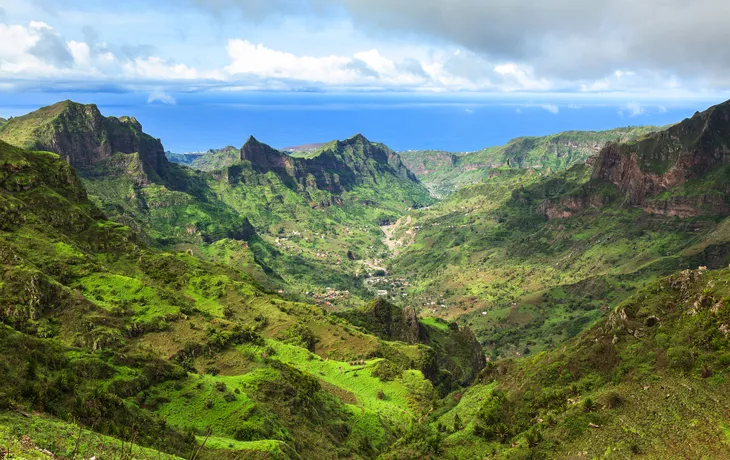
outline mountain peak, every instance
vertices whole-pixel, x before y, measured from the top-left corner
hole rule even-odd
[[[116,153],[138,153],[143,162],[156,170],[168,164],[160,141],[142,132],[142,125],[133,117],[104,117],[95,104],[84,105],[70,100],[65,100],[42,108],[23,116],[14,118],[3,125],[0,131],[0,139],[17,146],[31,150],[42,150],[54,152],[62,157],[74,167],[83,169],[107,158]]]
[[[244,145],[253,144],[253,145],[262,144],[252,135],[250,135],[248,139],[246,141]]]
[[[643,203],[646,197],[653,196],[663,191],[705,174],[717,167],[730,162],[730,101],[712,107],[662,131],[650,134],[636,142],[608,144],[599,154],[596,160],[593,175],[593,179],[605,179],[617,185],[621,191],[629,196],[629,203],[636,205]]]
[[[254,136],[250,136],[240,151],[240,159],[249,161],[255,166],[263,168],[273,168],[284,167],[288,158],[287,155],[257,140]]]
[[[358,133],[343,141],[343,143],[350,144],[354,143],[358,143],[369,144],[370,142],[365,136],[360,133]]]

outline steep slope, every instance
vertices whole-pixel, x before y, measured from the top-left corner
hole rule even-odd
[[[726,166],[730,160],[730,101],[710,108],[664,131],[650,135],[637,142],[621,144],[609,144],[597,158],[593,178],[607,180],[616,185],[625,196],[628,204],[641,206],[650,212],[674,214],[727,213],[730,209],[727,200],[728,187]],[[715,172],[711,186],[701,187],[697,180],[711,172]],[[679,194],[670,192],[663,196],[659,194],[686,185]]]
[[[385,458],[412,458],[435,451],[443,458],[480,458],[486,455],[498,458],[726,458],[730,442],[727,435],[730,416],[725,400],[728,389],[728,361],[730,346],[729,270],[711,271],[701,268],[681,272],[646,286],[587,331],[556,350],[527,359],[503,361],[489,365],[480,377],[481,382],[436,410],[417,435],[403,438]]]
[[[506,166],[510,167],[554,171],[558,171],[583,162],[588,158],[597,154],[607,142],[623,142],[636,139],[660,129],[657,127],[647,126],[645,127],[628,127],[596,132],[590,131],[570,131],[544,137],[522,137],[512,140],[503,146],[484,149],[480,151],[467,153],[452,153],[440,151],[409,151],[400,153],[407,167],[417,175],[432,192],[439,196],[444,196],[466,185],[478,182],[489,175],[489,170]]]
[[[405,205],[418,207],[430,201],[427,193],[421,188],[418,180],[404,165],[399,155],[382,144],[372,143],[359,134],[343,141],[334,141],[305,156],[291,156],[263,144],[251,137],[241,149],[239,160],[250,162],[255,171],[262,172],[274,171],[287,184],[296,183],[296,187],[303,191],[312,186],[337,195],[366,184],[371,185],[389,185],[395,189],[390,192],[400,194],[405,201]]]
[[[211,264],[184,252],[168,253],[147,247],[130,228],[107,220],[88,198],[72,167],[57,154],[22,150],[0,141],[0,261],[3,271],[0,292],[0,370],[6,378],[0,392],[0,434],[9,426],[12,440],[26,439],[25,448],[34,449],[25,436],[57,455],[70,455],[69,446],[60,441],[70,429],[77,434],[85,456],[100,455],[100,443],[90,438],[105,434],[111,453],[121,442],[187,458],[205,442],[198,458],[373,458],[395,441],[401,428],[431,410],[435,394],[433,383],[424,377],[424,371],[439,373],[431,347],[386,341],[365,333],[311,305],[290,302],[265,293],[251,278],[230,266]],[[19,413],[26,413],[34,425],[49,431],[41,433],[26,432]]]
[[[437,378],[441,387],[446,390],[454,388],[455,384],[464,385],[471,383],[479,371],[485,367],[485,357],[480,345],[476,340],[471,330],[456,324],[431,318],[419,319],[413,307],[402,309],[379,297],[362,308],[348,310],[337,314],[352,324],[385,340],[395,340],[413,344],[419,343],[430,346],[436,353],[435,363],[441,371]]]
[[[0,139],[14,145],[32,150],[42,150],[57,153],[79,172],[91,194],[110,217],[134,228],[154,240],[164,243],[168,240],[193,242],[202,240],[211,241],[223,238],[245,239],[251,236],[251,229],[247,222],[214,198],[204,179],[167,161],[161,142],[143,132],[141,124],[133,117],[103,117],[95,105],[81,105],[67,100],[11,120],[0,129]]]
[[[375,272],[378,264],[387,253],[379,226],[394,221],[413,207],[421,207],[433,202],[427,191],[403,165],[396,153],[381,144],[372,143],[360,135],[347,140],[329,143],[316,152],[301,158],[292,157],[252,138],[240,149],[238,162],[210,174],[217,179],[210,184],[221,200],[248,218],[261,236],[282,254],[276,257],[261,256],[261,260],[282,275],[289,283],[288,291],[313,296],[325,305],[357,305],[374,293],[362,285],[362,277]]]
[[[193,164],[196,160],[206,154],[202,153],[186,153],[182,154],[166,151],[165,154],[166,157],[170,162],[189,166]]]
[[[0,139],[17,146],[31,150],[51,151],[60,155],[70,164],[81,171],[108,159],[117,153],[131,154],[136,153],[139,157],[141,172],[161,174],[168,168],[161,142],[143,133],[140,123],[133,117],[103,117],[95,105],[83,105],[67,100],[12,119],[0,128]]]
[[[103,117],[95,105],[84,105],[68,101],[64,101],[20,117],[14,118],[0,128],[0,139],[17,146],[50,151],[58,154],[78,170],[84,184],[92,199],[111,219],[133,228],[149,243],[164,247],[171,247],[212,254],[218,251],[207,251],[209,244],[221,241],[224,245],[231,241],[239,243],[240,261],[248,260],[239,266],[265,283],[271,278],[264,273],[268,269],[259,266],[249,244],[271,251],[258,237],[248,220],[216,197],[208,183],[208,178],[189,169],[168,161],[160,141],[143,132],[141,124],[132,117]]]
[[[556,174],[521,168],[496,168],[482,183],[464,188],[425,212],[413,212],[409,221],[402,221],[395,231],[404,243],[410,243],[390,265],[390,270],[411,283],[407,293],[412,306],[469,325],[494,357],[516,356],[548,349],[578,333],[643,284],[683,268],[701,265],[718,268],[728,263],[730,208],[726,207],[727,173],[721,154],[726,148],[723,132],[730,131],[730,123],[724,122],[724,104],[663,131],[634,142],[607,145],[595,159]],[[650,167],[651,159],[662,158],[670,176],[658,176]],[[693,139],[684,150],[676,148],[680,132],[684,139]],[[669,177],[682,176],[681,180],[670,181]]]

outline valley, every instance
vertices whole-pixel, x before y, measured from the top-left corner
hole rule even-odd
[[[362,136],[277,150],[251,136],[242,144],[193,155],[172,154],[133,117],[106,117],[96,106],[64,101],[0,123],[0,371],[9,383],[0,389],[0,458],[172,458],[245,458],[278,459],[335,458],[534,458],[721,457],[728,449],[729,408],[723,402],[730,370],[730,101],[672,125],[527,137],[472,153],[429,151],[398,152]]]

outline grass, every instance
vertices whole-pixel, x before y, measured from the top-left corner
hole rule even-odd
[[[598,132],[584,131],[571,131],[543,137],[522,137],[512,140],[503,146],[487,148],[479,151],[466,153],[453,153],[438,151],[408,151],[400,154],[409,169],[415,172],[423,183],[437,196],[447,196],[466,186],[480,182],[489,177],[497,169],[507,166],[528,169],[559,171],[584,162],[588,158],[594,155],[605,143],[619,140],[626,141],[640,138],[662,128],[648,126],[646,127],[627,127]]]
[[[406,371],[407,375],[406,379],[400,379],[385,382],[372,375],[372,369],[381,359],[366,360],[364,365],[359,364],[353,365],[347,362],[325,359],[312,354],[301,348],[276,342],[269,341],[269,345],[275,350],[275,358],[300,369],[340,389],[356,395],[358,409],[376,414],[400,426],[404,425],[418,413],[408,407],[412,402],[406,382],[413,381],[412,385],[424,384],[427,382],[419,371]],[[384,393],[384,398],[378,398],[379,390]]]
[[[27,417],[16,413],[0,413],[0,449],[4,449],[6,455],[10,458],[35,459],[49,459],[58,457],[71,458],[75,456],[83,458],[108,458],[167,459],[171,460],[181,458],[165,454],[155,450],[142,447],[132,442],[119,440],[113,437],[101,435],[72,423],[68,423],[48,416],[34,414]]]

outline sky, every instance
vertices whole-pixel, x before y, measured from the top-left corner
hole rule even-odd
[[[195,150],[242,142],[242,133],[263,135],[274,146],[321,141],[365,131],[397,148],[473,149],[497,144],[521,134],[547,134],[550,130],[601,129],[626,125],[671,123],[730,97],[730,2],[723,0],[439,0],[174,0],[108,2],[104,0],[0,0],[0,116],[14,116],[64,98],[99,104],[105,114],[134,115],[173,151]]]

